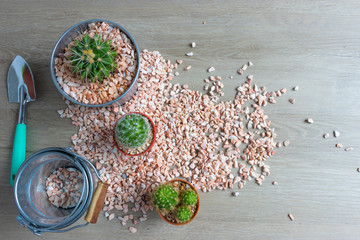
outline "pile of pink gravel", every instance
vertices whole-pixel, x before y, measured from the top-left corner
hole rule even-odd
[[[66,102],[68,108],[58,111],[61,117],[71,118],[74,125],[79,126],[79,131],[71,137],[76,152],[93,162],[104,180],[110,184],[107,194],[104,210],[109,217],[108,211],[114,209],[121,210],[127,214],[130,202],[133,206],[132,211],[140,211],[145,215],[141,218],[146,220],[146,212],[152,208],[148,197],[151,189],[159,183],[176,178],[185,178],[197,188],[205,192],[215,189],[242,188],[250,179],[261,185],[263,180],[270,172],[270,168],[265,161],[274,154],[275,139],[276,135],[270,126],[270,122],[262,107],[268,103],[276,103],[275,98],[285,93],[285,89],[273,92],[267,92],[265,88],[252,83],[253,76],[248,76],[247,81],[237,88],[237,93],[233,101],[220,102],[216,92],[206,95],[190,89],[185,85],[173,84],[171,80],[174,76],[171,62],[164,59],[158,51],[151,52],[144,50],[141,55],[141,67],[138,83],[138,91],[132,100],[121,106],[115,105],[110,107],[94,108],[87,108]],[[133,111],[145,113],[153,120],[158,132],[156,141],[152,149],[144,155],[136,157],[125,156],[118,151],[113,141],[112,132],[117,120],[124,114]],[[219,78],[209,77],[209,81],[220,81]],[[124,217],[118,217],[124,224]],[[216,82],[221,87],[223,83]]]

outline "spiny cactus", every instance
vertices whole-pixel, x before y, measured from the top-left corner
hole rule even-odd
[[[187,190],[183,193],[181,197],[182,203],[188,206],[192,206],[196,204],[198,200],[197,194],[192,190],[190,189],[188,190]]]
[[[111,50],[110,40],[103,42],[97,33],[92,39],[87,33],[81,41],[74,39],[75,44],[70,50],[72,54],[69,58],[72,64],[74,73],[79,73],[83,79],[89,79],[93,82],[96,80],[102,82],[104,78],[109,76],[109,73],[113,71],[115,66],[114,57],[118,54]]]
[[[161,185],[153,192],[152,197],[154,205],[160,210],[163,210],[168,211],[175,207],[178,203],[178,194],[174,188],[170,185]]]
[[[191,211],[188,207],[184,206],[180,206],[182,207],[179,207],[176,213],[176,217],[178,220],[178,221],[182,222],[186,222],[190,220],[192,215]]]
[[[150,126],[148,120],[143,116],[139,114],[129,114],[124,117],[120,119],[116,128],[116,135],[117,139],[121,145],[126,147],[133,148],[138,147],[142,145],[148,140],[150,131]]]

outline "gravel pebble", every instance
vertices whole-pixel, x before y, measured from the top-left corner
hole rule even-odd
[[[211,67],[207,69],[208,72],[212,72],[216,70],[215,69],[214,67]]]
[[[299,86],[295,86],[294,88],[293,86],[293,91],[298,91],[299,90]]]
[[[147,218],[143,217],[141,217],[139,218],[140,222],[143,222],[147,220]]]
[[[333,133],[334,137],[336,137],[336,138],[340,136],[340,132],[336,130],[334,130]]]
[[[289,212],[288,216],[291,221],[295,220],[294,219],[293,215],[290,213]]]
[[[108,217],[109,222],[110,221],[114,219],[115,215],[113,212],[112,215],[111,213]]]
[[[314,123],[313,119],[309,118],[304,121],[310,124]]]
[[[232,196],[237,197],[238,197],[240,193],[238,192],[232,192]]]
[[[194,55],[193,52],[189,52],[189,53],[184,54],[187,56],[193,56]]]
[[[351,147],[348,147],[343,150],[347,151],[351,151],[355,148]]]
[[[190,70],[192,66],[187,66],[183,69],[186,71]]]
[[[328,133],[324,133],[326,134],[323,134],[323,138],[326,138],[324,139],[329,138],[330,135]]]
[[[295,99],[294,98],[290,98],[288,101],[292,104],[296,103],[295,102]]]
[[[286,147],[290,145],[290,140],[286,140],[283,142],[283,146]]]
[[[272,184],[273,185],[277,186],[278,184],[278,182],[277,181],[273,181]]]
[[[194,42],[192,42],[191,45],[192,48],[195,48],[196,47],[196,43]]]
[[[136,233],[137,231],[138,230],[134,227],[129,227],[129,231],[132,233]]]
[[[64,112],[64,110],[57,110],[57,111],[61,118],[62,118],[62,116]]]
[[[238,74],[242,75],[246,70],[248,67],[248,66],[249,65],[245,64],[237,71],[238,73]]]
[[[344,146],[340,143],[337,143],[335,146],[338,148],[342,148]]]

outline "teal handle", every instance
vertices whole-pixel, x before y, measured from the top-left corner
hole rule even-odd
[[[15,134],[13,148],[12,154],[11,169],[10,182],[11,186],[13,186],[16,174],[24,160],[25,160],[26,148],[26,124],[20,123],[18,125],[17,123]]]

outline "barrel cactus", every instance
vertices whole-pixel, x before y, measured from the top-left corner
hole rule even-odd
[[[175,190],[173,186],[169,185],[161,185],[156,189],[155,189],[152,195],[152,199],[155,206],[160,210],[169,211],[175,207],[178,203],[179,202],[178,195],[177,191]]]
[[[122,146],[130,148],[134,148],[139,147],[144,144],[148,140],[150,133],[151,129],[149,121],[146,117],[139,114],[129,114],[120,119],[116,127],[116,132],[115,130],[117,140]]]
[[[200,200],[196,191],[192,186],[192,185],[185,181],[178,179],[180,180],[174,180],[164,184],[159,185],[158,187],[154,189],[151,195],[152,203],[157,209],[160,216],[166,221],[172,224],[180,224],[180,225],[188,223],[195,217],[199,209]]]
[[[181,197],[182,203],[188,206],[192,206],[196,204],[198,202],[198,198],[197,194],[192,190],[191,189],[187,190],[183,193]]]
[[[70,50],[72,54],[69,58],[71,61],[74,73],[79,73],[82,79],[89,79],[93,82],[98,81],[102,82],[104,78],[109,76],[110,72],[112,72],[116,65],[114,59],[117,54],[116,52],[111,50],[110,40],[106,41],[102,41],[101,37],[97,34],[92,38],[87,34],[80,40],[74,39],[75,45],[72,46]]]
[[[182,223],[187,222],[191,219],[192,215],[192,213],[189,207],[183,206],[182,206],[178,208],[176,213],[176,217],[178,220],[178,221]]]

